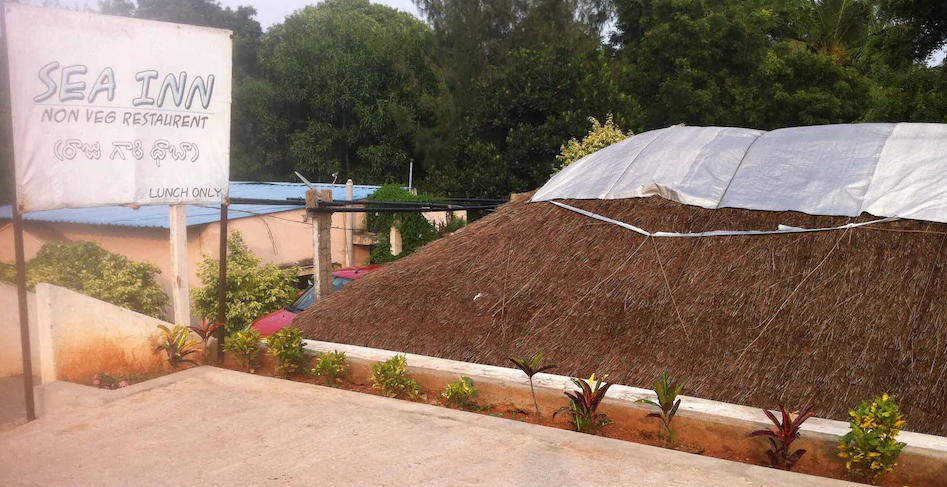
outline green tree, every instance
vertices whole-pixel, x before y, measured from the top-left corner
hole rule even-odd
[[[328,0],[298,11],[267,32],[261,57],[264,77],[247,88],[255,99],[249,109],[255,115],[253,140],[256,147],[248,172],[288,178],[296,168],[318,180],[331,180],[334,173],[363,182],[380,182],[406,179],[409,164],[416,159],[415,134],[430,118],[423,108],[423,101],[436,86],[436,78],[428,63],[425,48],[431,29],[410,14],[364,0]]]
[[[257,318],[288,305],[298,292],[294,285],[299,272],[297,267],[282,269],[274,264],[261,264],[261,259],[252,253],[244,242],[239,232],[233,232],[228,236],[227,279],[226,300],[227,304],[226,327],[228,334],[245,329]],[[191,290],[195,311],[200,316],[209,320],[216,320],[218,307],[218,284],[219,260],[205,256],[197,271],[203,286]]]
[[[153,276],[162,273],[158,267],[150,263],[134,262],[121,255],[110,252],[91,242],[52,243],[44,245],[33,259],[27,263],[27,286],[33,290],[38,282],[48,283],[69,289],[149,316],[160,317],[163,309],[168,303],[168,297]],[[6,270],[0,269],[0,277],[13,284],[15,273],[11,266]]]
[[[790,126],[854,122],[868,106],[872,83],[862,73],[804,41],[815,15],[812,2],[804,0],[698,0],[683,2],[672,0],[616,0],[616,34],[613,41],[630,64],[624,87],[640,99],[647,116],[647,128],[658,128],[674,124],[743,126],[766,129]],[[846,37],[818,35],[828,42]]]
[[[601,15],[583,15],[592,8],[580,1],[550,0],[465,2],[461,0],[417,1],[435,31],[434,44],[435,59],[444,73],[441,94],[435,104],[437,126],[421,135],[427,170],[422,186],[434,192],[456,196],[506,196],[513,192],[533,189],[544,183],[556,166],[555,156],[563,143],[586,132],[586,121],[591,116],[603,118],[610,111],[621,125],[637,127],[640,122],[638,107],[634,97],[621,93],[611,53],[602,47],[599,32]]]
[[[877,0],[877,27],[871,38],[871,45],[881,61],[888,65],[904,67],[910,64],[925,62],[933,53],[947,45],[947,10],[942,0]]]

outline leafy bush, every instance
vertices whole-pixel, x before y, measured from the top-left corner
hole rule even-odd
[[[846,459],[846,468],[852,474],[871,480],[892,471],[896,465],[896,460],[905,444],[894,440],[906,424],[894,397],[885,394],[870,403],[864,402],[856,409],[850,411],[850,432],[840,439],[838,445],[840,457]]]
[[[478,392],[472,379],[463,375],[458,380],[449,382],[441,396],[450,403],[464,407],[473,407],[477,404],[472,400],[478,396]]]
[[[159,343],[155,349],[155,353],[161,352],[165,352],[167,356],[166,360],[172,370],[176,370],[183,364],[199,365],[194,361],[186,357],[199,353],[198,346],[200,342],[189,338],[190,329],[182,325],[176,325],[171,329],[164,325],[158,325],[159,332]]]
[[[266,339],[269,349],[269,353],[274,359],[276,365],[276,369],[279,374],[287,378],[305,368],[307,362],[307,358],[304,351],[304,347],[300,330],[292,327],[285,327],[275,332]]]
[[[259,365],[259,361],[260,345],[262,340],[262,336],[258,330],[251,328],[250,329],[239,331],[228,336],[224,344],[224,350],[235,354],[238,358],[243,369],[253,373]]]
[[[397,355],[384,362],[372,364],[372,377],[373,387],[381,389],[384,395],[388,397],[407,396],[412,398],[417,397],[420,393],[419,385],[413,380],[406,377],[406,360],[404,355]]]
[[[379,239],[371,254],[371,263],[387,263],[408,255],[412,253],[417,249],[439,237],[437,228],[420,213],[395,213],[369,213],[366,217],[366,229],[378,234]],[[414,202],[430,202],[432,198],[421,195],[415,195],[397,184],[389,184],[381,187],[367,199],[374,201]],[[397,227],[402,236],[402,253],[396,256],[390,254],[390,228],[393,226]]]
[[[755,431],[746,435],[749,437],[766,436],[772,447],[766,453],[773,468],[779,468],[789,471],[799,461],[806,451],[802,449],[791,452],[791,446],[794,440],[800,436],[799,430],[804,422],[815,414],[811,412],[813,405],[809,405],[799,412],[793,413],[788,413],[782,405],[778,405],[781,415],[781,420],[768,410],[763,410],[775,427]]]
[[[346,359],[345,352],[337,351],[320,353],[314,361],[313,373],[324,378],[329,386],[337,387],[339,379],[346,373],[348,366]]]
[[[534,406],[537,414],[537,421],[541,424],[541,415],[534,389],[533,382],[533,375],[557,367],[554,365],[548,365],[542,366],[540,365],[545,354],[545,350],[541,349],[531,359],[516,357],[508,357],[508,360],[512,361],[516,366],[526,374],[529,380],[531,394],[534,402]]]
[[[684,382],[674,385],[670,383],[666,372],[663,372],[660,380],[653,384],[653,389],[657,397],[657,402],[646,399],[640,399],[635,402],[649,404],[658,408],[660,412],[647,414],[645,418],[656,418],[661,420],[665,431],[665,438],[668,446],[673,445],[675,440],[675,431],[672,427],[672,421],[680,405],[681,400],[677,398],[684,386]]]
[[[596,413],[597,409],[611,384],[604,382],[608,375],[597,379],[594,374],[588,379],[572,378],[572,382],[580,389],[574,392],[564,392],[570,400],[570,406],[563,407],[554,413],[554,417],[560,413],[564,413],[572,416],[573,426],[576,431],[588,434],[595,434],[598,429],[613,423],[607,415]]]
[[[110,252],[91,242],[80,242],[50,243],[43,246],[34,258],[27,263],[27,283],[30,289],[34,289],[36,284],[42,282],[59,286],[153,317],[160,317],[163,309],[168,303],[168,297],[153,276],[162,273],[158,267],[149,263],[134,262],[121,255]],[[14,266],[4,266],[0,271],[0,280],[13,283],[16,275]]]
[[[298,268],[281,269],[275,264],[261,265],[261,260],[248,249],[239,232],[232,232],[228,238],[227,275],[227,285],[226,298],[227,303],[226,328],[228,334],[245,329],[256,319],[268,313],[278,310],[290,303],[298,292],[295,285],[299,272]],[[217,319],[219,261],[205,256],[199,267],[198,274],[204,286],[191,290],[195,312],[202,317],[212,320]]]
[[[557,171],[586,156],[599,150],[621,141],[632,135],[631,133],[625,134],[618,126],[613,123],[612,115],[608,114],[605,124],[601,124],[595,117],[588,117],[593,126],[587,136],[583,138],[581,142],[573,138],[560,148],[560,154],[555,157],[561,164]]]

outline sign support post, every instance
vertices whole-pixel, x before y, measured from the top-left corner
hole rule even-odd
[[[12,214],[14,237],[17,295],[20,326],[25,408],[28,423],[36,418],[33,378],[32,355],[29,324],[29,317],[24,244],[22,218],[18,205],[18,201],[15,166],[14,161],[14,143],[12,116],[12,110],[6,120],[8,130],[6,134],[8,143],[3,155],[10,165],[9,170],[13,198],[12,205]],[[7,46],[3,45],[2,57],[5,68],[4,93],[2,94],[7,100],[11,99],[10,84],[12,80]],[[4,43],[8,42],[8,30],[6,18],[6,1],[0,0],[0,23],[4,37]]]
[[[171,205],[169,214],[170,220],[170,242],[172,266],[172,299],[174,311],[174,325],[190,326],[190,307],[187,262],[187,238],[186,205]]]
[[[15,203],[13,209],[13,219],[15,252],[19,318],[20,324],[24,390],[27,421],[32,421],[36,419],[33,379],[32,355],[30,340],[27,287],[26,282],[26,272],[23,237],[22,218]]]
[[[222,323],[226,323],[226,313],[227,305],[226,301],[227,281],[228,249],[227,250],[228,236],[228,204],[221,204],[220,219],[219,229],[220,233],[218,289],[218,309],[217,322]],[[223,365],[223,350],[226,333],[225,327],[221,327],[214,331],[217,338],[217,351],[216,355],[219,365]]]

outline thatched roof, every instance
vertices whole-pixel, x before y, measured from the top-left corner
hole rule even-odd
[[[899,221],[840,231],[784,235],[666,239],[654,239],[556,207],[550,203],[513,202],[451,236],[432,243],[415,254],[359,280],[300,315],[295,322],[309,338],[416,353],[472,362],[508,366],[506,356],[530,354],[543,347],[560,374],[608,373],[614,382],[647,388],[663,370],[676,379],[688,379],[686,394],[758,407],[799,406],[813,400],[821,416],[845,420],[847,409],[884,392],[898,395],[911,430],[947,435],[947,352],[947,276],[943,254],[947,225],[914,221]],[[807,227],[827,227],[848,224],[849,218],[731,209],[708,210],[655,198],[606,201],[570,201],[566,203],[654,231],[750,230],[773,229],[779,224]]]

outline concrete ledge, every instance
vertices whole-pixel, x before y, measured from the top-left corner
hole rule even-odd
[[[759,409],[681,395],[682,403],[675,421],[678,442],[702,447],[708,455],[729,458],[744,458],[750,461],[765,463],[767,444],[762,438],[746,439],[746,433],[771,426],[770,422]],[[469,363],[413,354],[405,354],[410,376],[426,389],[440,392],[449,382],[466,375],[475,381],[482,403],[509,404],[528,411],[533,409],[528,379],[517,369]],[[896,470],[884,478],[884,485],[947,486],[947,438],[904,431],[898,438],[909,445],[901,452]],[[840,477],[845,474],[844,463],[837,455],[837,440],[849,430],[848,423],[813,417],[804,424],[801,437],[793,444],[808,451],[796,469],[803,473],[830,473]],[[657,432],[657,421],[643,418],[651,409],[634,401],[641,398],[654,398],[653,391],[616,384],[610,388],[600,409],[619,424],[645,432]],[[355,382],[370,383],[370,364],[386,360],[400,352],[309,340],[305,340],[306,349],[312,354],[336,350],[345,352],[350,366],[350,376]],[[542,373],[534,377],[537,398],[544,418],[567,403],[563,392],[575,389],[569,377]]]

